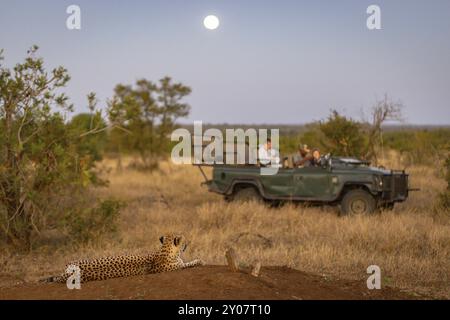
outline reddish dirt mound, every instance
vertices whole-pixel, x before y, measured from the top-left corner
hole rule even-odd
[[[394,289],[385,287],[380,290],[368,290],[365,281],[328,280],[322,277],[283,267],[268,267],[262,268],[260,277],[256,278],[246,273],[233,273],[225,266],[207,266],[167,273],[116,279],[82,284],[81,290],[68,290],[64,284],[29,283],[0,289],[0,299],[170,299],[264,299],[398,299],[412,299],[415,297]]]

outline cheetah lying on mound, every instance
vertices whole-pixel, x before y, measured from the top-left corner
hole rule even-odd
[[[205,264],[201,260],[197,259],[187,263],[183,262],[181,255],[187,248],[185,237],[173,234],[160,237],[162,245],[159,251],[145,255],[112,256],[93,260],[83,260],[70,263],[65,267],[74,266],[79,267],[81,272],[81,282],[104,280],[114,278],[165,272],[197,266]],[[71,274],[66,273],[62,275],[41,280],[47,282],[56,282],[65,283]]]

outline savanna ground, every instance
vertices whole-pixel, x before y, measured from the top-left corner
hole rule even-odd
[[[125,201],[127,205],[121,212],[118,237],[80,247],[58,246],[58,235],[49,234],[47,241],[30,253],[20,254],[7,250],[2,252],[0,258],[0,288],[20,286],[15,297],[26,297],[27,290],[42,292],[42,298],[49,297],[45,292],[29,283],[41,278],[60,273],[67,261],[109,255],[131,253],[143,253],[157,249],[159,245],[158,239],[162,234],[175,232],[184,234],[189,242],[186,259],[202,258],[208,265],[225,265],[225,250],[231,245],[244,263],[251,264],[258,260],[263,264],[262,280],[265,275],[273,278],[278,269],[270,270],[269,266],[283,266],[302,271],[301,281],[306,282],[309,276],[354,286],[364,287],[368,276],[366,270],[369,265],[379,265],[382,271],[382,285],[408,292],[414,297],[450,298],[450,213],[434,211],[436,197],[447,185],[435,168],[414,166],[409,168],[411,185],[422,190],[412,193],[406,202],[396,206],[395,210],[365,217],[338,217],[336,207],[307,207],[289,204],[279,208],[272,208],[253,203],[227,203],[219,196],[208,192],[199,185],[203,179],[197,168],[163,163],[159,172],[142,172],[127,168],[117,172],[115,160],[106,160],[99,166],[110,181],[110,186],[94,190],[101,197],[113,197]],[[203,267],[178,278],[192,277],[199,280],[200,274],[214,282],[214,273],[225,273]],[[394,156],[388,165],[394,168],[404,168]],[[134,296],[122,288],[116,298],[124,298]],[[247,287],[252,279],[242,282],[235,282]],[[305,298],[321,298],[316,295],[306,294]],[[144,298],[158,298],[148,293]],[[277,288],[277,292],[284,291],[282,285]],[[325,294],[322,298],[336,298]],[[143,283],[134,279],[136,286]],[[123,283],[120,279],[108,280]],[[56,298],[62,294],[55,291]],[[334,290],[339,290],[339,286],[334,286]],[[96,298],[108,298],[103,295]],[[358,298],[350,295],[346,298]]]

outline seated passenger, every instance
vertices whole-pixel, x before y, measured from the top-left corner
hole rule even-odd
[[[314,149],[311,155],[306,156],[303,162],[303,166],[306,167],[318,167],[322,166],[322,157],[320,154],[320,153],[319,149]]]
[[[276,150],[272,149],[272,146],[271,139],[267,139],[266,143],[259,146],[258,153],[258,159],[261,165],[266,166],[273,164],[279,165],[280,161],[280,159]]]
[[[298,153],[293,157],[293,165],[294,167],[298,167],[309,166],[310,162],[312,159],[312,155],[310,155],[310,150],[307,145],[299,145]]]
[[[321,159],[321,155],[319,149],[314,149],[312,155],[311,165],[314,166],[321,166],[322,164]]]

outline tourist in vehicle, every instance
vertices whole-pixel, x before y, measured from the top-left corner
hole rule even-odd
[[[312,157],[311,164],[313,166],[320,166],[322,165],[322,161],[321,154],[319,149],[314,149],[312,153]]]
[[[307,155],[298,163],[300,167],[308,167],[312,166],[316,167],[318,166],[322,166],[322,157],[319,149],[313,149],[312,153],[310,153]]]
[[[309,166],[312,159],[312,155],[310,154],[311,150],[309,149],[307,145],[299,145],[298,153],[293,157],[293,165],[294,167],[298,167]]]
[[[258,156],[259,162],[260,164],[265,166],[271,164],[278,164],[280,163],[280,159],[278,154],[277,151],[272,148],[272,143],[270,137],[266,142],[265,144],[261,144],[259,147],[258,152]]]

